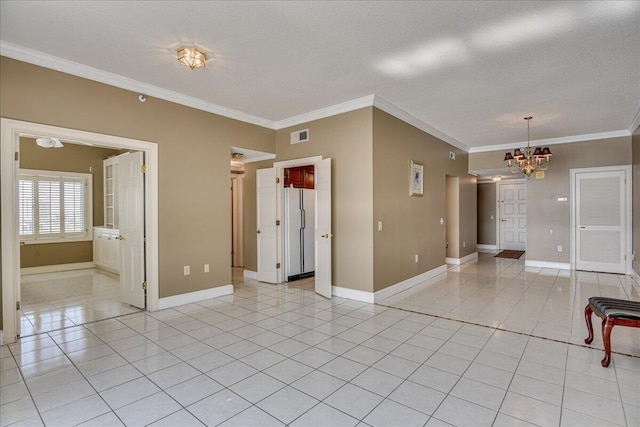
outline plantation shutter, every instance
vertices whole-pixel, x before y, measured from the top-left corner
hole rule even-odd
[[[46,238],[60,236],[61,232],[61,184],[60,180],[53,180],[50,178],[38,178],[38,193],[37,197],[38,205],[38,223],[39,231],[38,236]]]
[[[66,236],[71,236],[84,235],[86,230],[85,214],[86,210],[85,201],[85,191],[86,185],[84,179],[72,179],[64,178],[64,232]]]
[[[19,233],[22,239],[27,240],[35,239],[36,235],[35,202],[35,181],[33,177],[21,177],[19,180]]]

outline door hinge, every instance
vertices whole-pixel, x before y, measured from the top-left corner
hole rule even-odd
[[[22,308],[21,307],[20,301],[16,301],[16,311],[18,311]]]
[[[143,174],[147,172],[147,166],[145,165],[141,165],[141,173],[143,173]]]
[[[275,222],[277,227],[278,226],[280,225],[280,220],[276,220]]]
[[[147,283],[146,281],[142,283],[142,288],[143,290],[147,290]]]
[[[20,160],[19,159],[19,152],[15,152],[14,159],[16,161]]]
[[[276,182],[277,184],[281,182],[280,181],[279,177],[276,177]]]
[[[281,264],[279,263],[277,263],[276,266],[277,269],[281,268]]]

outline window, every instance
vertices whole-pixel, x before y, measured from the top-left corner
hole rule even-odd
[[[21,170],[19,174],[19,232],[21,241],[52,241],[85,240],[90,239],[89,231],[92,227],[92,174],[27,170]]]

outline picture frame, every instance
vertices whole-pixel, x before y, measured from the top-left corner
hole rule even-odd
[[[424,164],[416,162],[412,160],[410,163],[410,177],[409,186],[410,190],[409,195],[413,197],[422,197],[424,193]]]

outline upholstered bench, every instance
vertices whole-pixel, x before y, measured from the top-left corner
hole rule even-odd
[[[640,302],[601,297],[591,297],[588,304],[585,308],[585,318],[589,335],[584,343],[589,344],[593,341],[593,328],[591,318],[592,312],[602,319],[602,332],[604,344],[605,356],[601,363],[602,367],[608,367],[611,359],[611,346],[610,337],[612,328],[616,325],[636,327],[640,327]]]

